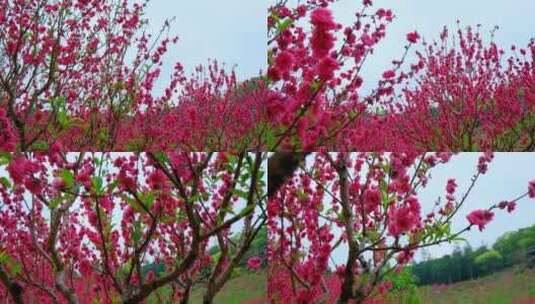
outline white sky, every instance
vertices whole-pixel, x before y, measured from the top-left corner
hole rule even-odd
[[[209,59],[216,59],[230,68],[236,65],[236,71],[240,81],[251,77],[258,76],[261,70],[266,70],[267,61],[266,52],[266,17],[267,5],[266,1],[232,0],[221,1],[209,0],[196,0],[192,1],[180,0],[171,1],[167,0],[151,0],[145,14],[149,18],[151,31],[157,33],[166,19],[177,18],[172,25],[171,34],[179,37],[178,44],[170,48],[164,60],[164,75],[169,74],[175,62],[179,61],[184,65],[187,71],[191,72],[197,65],[207,63]]]
[[[456,21],[460,20],[462,26],[475,26],[481,23],[483,33],[489,33],[496,25],[500,27],[494,40],[507,49],[513,44],[520,46],[526,46],[531,38],[535,37],[535,19],[533,15],[535,8],[535,0],[462,0],[436,1],[422,0],[374,0],[374,6],[371,11],[374,12],[381,7],[392,10],[396,17],[387,30],[387,36],[376,48],[375,54],[365,65],[362,72],[365,82],[363,87],[366,92],[375,85],[383,72],[391,67],[391,61],[401,57],[406,40],[406,34],[416,29],[428,42],[438,38],[441,30],[446,24],[451,30],[456,29]],[[345,25],[351,24],[354,19],[354,12],[361,7],[362,0],[340,0],[332,6],[336,21]]]
[[[164,76],[169,74],[174,62],[181,61],[189,72],[197,65],[206,63],[209,58],[216,59],[230,67],[236,66],[236,70],[241,80],[258,75],[260,70],[266,71],[266,27],[267,7],[276,0],[229,0],[225,1],[203,0],[188,1],[184,0],[151,0],[146,11],[152,32],[157,32],[166,19],[176,17],[171,33],[180,36],[178,45],[171,47],[164,61]],[[373,87],[383,72],[391,67],[391,60],[401,57],[406,33],[416,30],[428,41],[437,38],[444,24],[454,30],[457,20],[461,20],[463,26],[482,24],[484,33],[488,33],[496,25],[501,26],[496,36],[496,41],[508,49],[513,43],[524,47],[530,39],[534,37],[535,19],[532,14],[535,9],[535,0],[457,0],[443,1],[409,0],[374,0],[373,11],[380,7],[392,9],[396,18],[387,30],[387,37],[376,47],[376,51],[363,68],[364,92]],[[350,24],[354,19],[354,12],[361,7],[362,0],[341,0],[332,5],[336,21],[345,24]]]

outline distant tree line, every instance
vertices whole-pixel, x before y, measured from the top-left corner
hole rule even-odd
[[[528,249],[535,245],[535,225],[525,228],[513,232],[509,232],[498,238],[494,245],[490,249],[485,246],[474,249],[469,245],[462,248],[456,248],[453,253],[437,259],[433,259],[414,264],[410,267],[411,271],[415,277],[418,285],[441,284],[447,284],[474,279],[517,265],[533,265],[533,257],[528,256]]]

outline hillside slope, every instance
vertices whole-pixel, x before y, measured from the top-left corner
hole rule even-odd
[[[254,273],[248,272],[230,280],[225,284],[223,288],[218,294],[215,299],[214,303],[237,304],[259,304],[268,303],[265,296],[267,292],[266,273],[263,271]],[[194,289],[191,296],[190,303],[194,304],[198,304],[202,303],[202,299],[203,289]]]
[[[531,270],[519,271],[518,268],[513,268],[475,280],[462,282],[446,286],[428,286],[420,288],[419,291],[422,303],[447,304],[535,304],[535,271]]]

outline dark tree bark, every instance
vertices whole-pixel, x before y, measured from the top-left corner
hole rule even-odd
[[[272,197],[280,188],[293,174],[298,167],[301,162],[304,161],[309,152],[276,152],[268,159],[268,197]]]
[[[24,303],[22,298],[23,294],[23,290],[22,286],[10,279],[7,273],[0,266],[0,282],[5,286],[9,293],[12,299],[15,304],[22,304]]]

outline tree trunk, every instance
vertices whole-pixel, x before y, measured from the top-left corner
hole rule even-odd
[[[268,197],[272,197],[286,181],[287,179],[291,177],[299,165],[300,162],[304,161],[309,152],[276,152],[269,158],[268,163]]]

